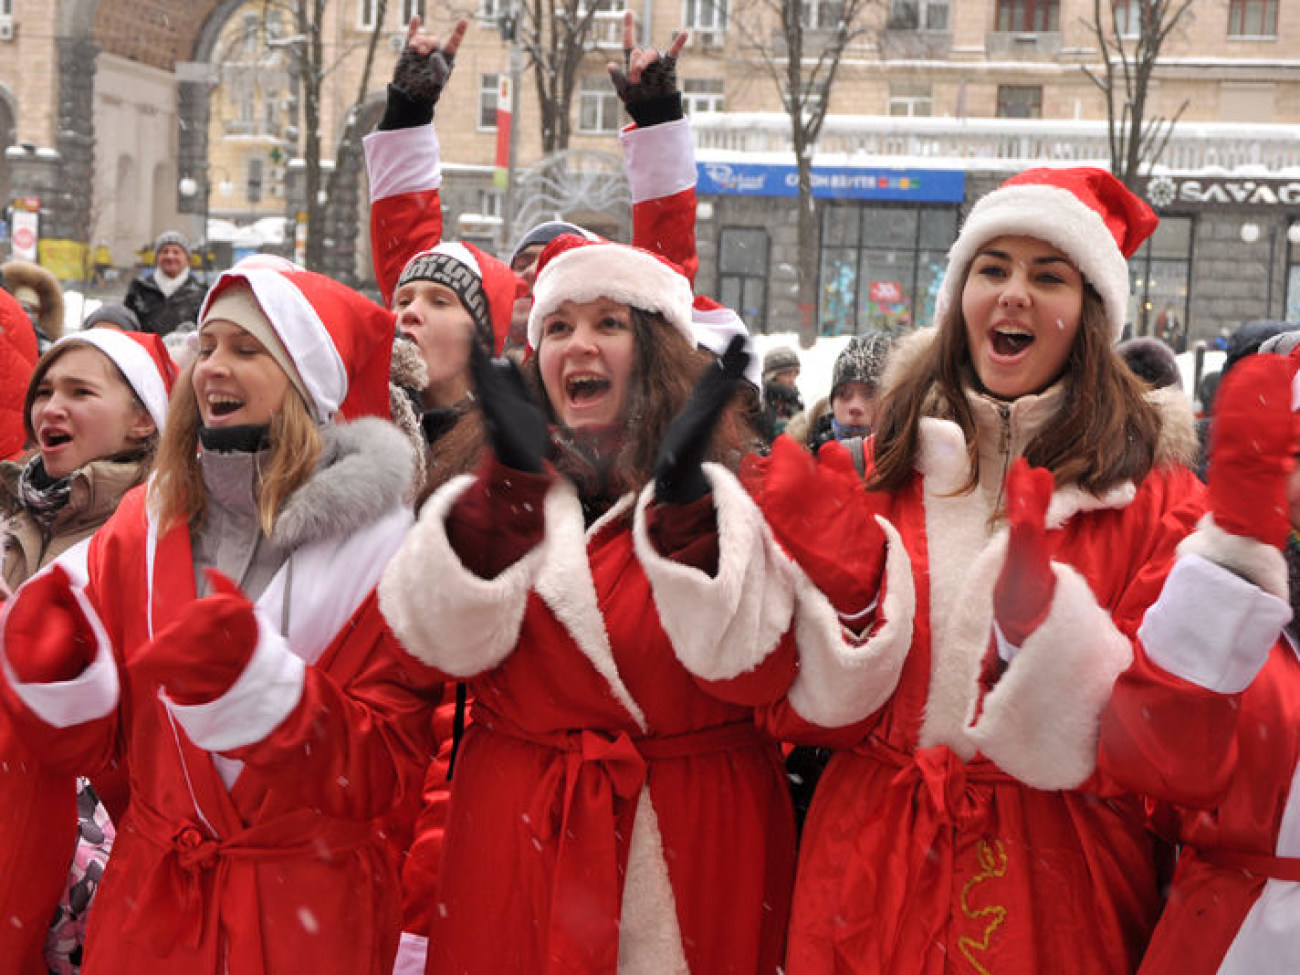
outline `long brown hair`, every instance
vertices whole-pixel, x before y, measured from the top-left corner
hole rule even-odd
[[[1025,448],[1028,463],[1051,470],[1058,484],[1076,484],[1094,494],[1120,483],[1143,478],[1153,466],[1161,422],[1156,409],[1145,399],[1143,387],[1112,350],[1111,327],[1100,296],[1085,283],[1081,324],[1062,373],[1064,393],[1058,413]],[[882,398],[874,445],[875,468],[870,488],[890,491],[903,485],[912,474],[919,445],[920,419],[926,415],[952,419],[964,432],[971,475],[963,490],[973,490],[978,483],[978,432],[966,391],[980,388],[970,357],[966,329],[958,301],[954,301],[937,327],[937,337],[910,365],[906,366]]]
[[[169,406],[168,419],[158,451],[150,497],[159,512],[160,535],[178,523],[201,525],[207,511],[207,492],[198,460],[198,450],[201,416],[192,383],[193,363],[176,380]],[[260,526],[268,537],[272,532],[276,516],[289,496],[309,478],[319,459],[322,447],[320,433],[297,389],[290,383],[281,408],[271,416],[269,436],[270,446],[267,463],[260,473],[257,487]]]

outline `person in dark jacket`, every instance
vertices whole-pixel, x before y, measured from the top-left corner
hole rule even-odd
[[[166,231],[154,242],[155,266],[153,270],[132,281],[124,302],[140,322],[140,330],[164,336],[178,330],[189,331],[195,328],[199,311],[207,292],[207,288],[192,276],[189,265],[189,242],[180,232]]]
[[[786,346],[779,346],[768,351],[763,360],[762,379],[762,412],[760,417],[759,432],[765,442],[769,443],[782,433],[790,419],[800,413],[805,408],[796,383],[801,368],[797,352]]]
[[[836,359],[829,396],[819,400],[787,425],[786,432],[815,452],[826,442],[869,436],[876,417],[879,386],[893,341],[885,332],[872,330],[852,338]]]

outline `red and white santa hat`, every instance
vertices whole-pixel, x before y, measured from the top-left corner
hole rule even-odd
[[[527,294],[527,286],[508,265],[471,244],[460,242],[442,242],[431,249],[418,253],[409,260],[399,276],[397,288],[413,280],[426,280],[441,284],[453,291],[474,320],[478,339],[495,354],[500,354],[507,338],[515,299]]]
[[[91,328],[62,337],[51,348],[57,348],[70,344],[83,344],[92,346],[108,357],[123,375],[150,415],[159,431],[163,429],[167,415],[169,396],[177,374],[176,366],[160,337],[151,333],[125,332],[110,328]]]
[[[936,321],[944,322],[949,308],[960,305],[960,292],[968,268],[981,247],[1000,236],[1030,236],[1052,244],[1068,257],[1102,298],[1114,341],[1119,341],[1126,321],[1130,288],[1127,260],[1157,227],[1158,219],[1150,207],[1109,172],[1093,167],[1071,168],[1034,168],[1017,174],[980,199],[970,211],[949,254],[947,269],[937,298]]]
[[[750,332],[745,323],[735,311],[706,296],[695,296],[692,309],[692,326],[696,344],[718,356],[723,356],[733,336],[742,335],[745,339],[745,350],[750,357],[744,371],[744,377],[761,391],[762,366]]]
[[[548,243],[540,255],[533,290],[533,303],[528,322],[528,343],[533,350],[539,348],[543,321],[566,301],[582,303],[604,298],[646,311],[660,314],[692,344],[696,345],[696,335],[692,325],[692,291],[688,279],[677,265],[647,250],[598,238],[586,239],[565,233]]]
[[[209,291],[199,314],[200,331],[214,305],[228,291],[247,288],[292,363],[291,378],[302,391],[314,420],[325,423],[337,414],[345,419],[368,415],[390,418],[388,379],[395,325],[395,315],[339,282],[285,261],[253,257],[222,273]]]

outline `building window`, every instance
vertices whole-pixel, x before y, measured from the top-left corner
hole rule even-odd
[[[721,303],[739,314],[752,333],[767,332],[767,289],[770,243],[768,232],[764,228],[741,227],[725,227],[721,230],[719,242],[719,283],[718,292]]]
[[[1185,351],[1187,340],[1186,330],[1194,224],[1194,218],[1162,215],[1156,231],[1129,260],[1131,291],[1128,321],[1133,334],[1157,337],[1169,344],[1176,352]]]
[[[689,115],[724,111],[724,83],[722,79],[684,79],[682,100],[684,111]]]
[[[256,204],[261,201],[263,190],[263,160],[259,158],[249,158],[247,162],[246,177],[246,198],[249,204]]]
[[[805,29],[818,30],[831,30],[838,27],[842,19],[843,4],[842,0],[800,0],[800,18],[802,25]]]
[[[1229,26],[1228,33],[1230,37],[1275,37],[1277,33],[1278,0],[1231,0],[1229,7]]]
[[[820,274],[819,330],[825,335],[857,334],[869,329],[906,330],[932,323],[935,302],[946,265],[946,254],[957,232],[957,209],[950,207],[904,207],[876,204],[828,203],[823,210]]]
[[[357,0],[357,25],[359,29],[370,30],[376,26],[378,0]]]
[[[998,0],[996,14],[996,30],[1006,32],[1032,33],[1055,31],[1059,31],[1059,0]]]
[[[1114,15],[1119,35],[1127,38],[1131,37],[1135,38],[1140,36],[1142,24],[1142,14],[1143,0],[1114,0]]]
[[[999,85],[997,99],[997,116],[1005,118],[1042,118],[1042,86]]]
[[[949,0],[891,0],[888,29],[895,30],[913,30],[944,31],[948,30],[949,8]]]
[[[918,82],[892,82],[889,89],[888,116],[931,116],[933,112],[933,96],[931,84]]]
[[[683,9],[683,27],[699,33],[720,33],[725,31],[727,23],[727,13],[726,0],[684,0]]]
[[[478,122],[477,127],[479,131],[495,131],[497,124],[497,116],[499,89],[499,76],[495,74],[482,74],[481,79],[478,100]]]
[[[591,75],[580,78],[580,85],[578,110],[578,132],[582,134],[605,134],[617,132],[621,119],[621,105],[607,75]]]
[[[479,0],[477,19],[483,23],[496,23],[499,18],[501,11],[501,7],[500,0]]]
[[[425,0],[402,0],[401,9],[402,13],[401,22],[404,25],[409,24],[412,17],[419,16],[423,22],[425,18],[426,6]]]

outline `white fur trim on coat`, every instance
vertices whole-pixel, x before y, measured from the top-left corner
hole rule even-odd
[[[1240,693],[1254,680],[1292,613],[1289,602],[1270,594],[1229,569],[1196,553],[1181,556],[1171,571],[1158,598],[1145,615],[1137,634],[1149,658],[1164,670],[1207,689],[1226,694]]]
[[[1003,770],[1030,786],[1046,790],[1071,789],[1083,783],[1095,769],[1100,715],[1110,698],[1114,682],[1132,661],[1132,645],[1098,604],[1085,579],[1074,568],[1055,562],[1056,590],[1046,619],[1026,640],[993,690],[986,696],[981,717],[967,729],[970,740]],[[1005,539],[1003,535],[998,568],[1005,559]]]
[[[629,246],[607,242],[600,242],[572,248],[550,260],[536,279],[533,292],[534,302],[528,319],[528,341],[531,348],[538,349],[541,341],[543,320],[568,300],[580,304],[604,298],[649,312],[658,312],[695,347],[695,337],[691,322],[693,298],[690,284],[684,275],[656,256]]]
[[[0,634],[0,654],[3,658],[4,673],[14,691],[27,707],[43,721],[56,728],[66,728],[104,717],[116,709],[120,700],[120,686],[117,666],[110,639],[96,612],[81,588],[74,585],[71,592],[89,621],[95,637],[96,646],[94,658],[81,674],[69,681],[46,683],[21,683],[4,655],[3,638]],[[11,602],[11,608],[23,596],[21,587]]]
[[[948,309],[960,303],[959,293],[967,268],[984,245],[1001,236],[1030,236],[1051,244],[1065,254],[1101,296],[1114,341],[1118,341],[1126,321],[1130,286],[1128,265],[1115,240],[1099,214],[1066,189],[1042,184],[1022,184],[1002,187],[981,198],[970,211],[949,253],[947,268],[936,303],[935,321],[944,322]]]
[[[648,786],[643,786],[639,797],[630,843],[620,922],[618,975],[689,975],[677,915],[675,896],[668,871],[661,833]]]
[[[424,975],[426,966],[428,947],[428,938],[408,931],[403,931],[400,936],[398,949],[391,975]]]
[[[222,752],[263,741],[296,708],[302,697],[306,666],[261,612],[257,612],[258,641],[251,658],[233,685],[223,694],[211,702],[195,705],[181,705],[162,694],[163,701],[194,743],[207,751]]]
[[[1230,534],[1219,528],[1214,522],[1212,514],[1207,513],[1201,518],[1196,530],[1178,545],[1179,556],[1195,554],[1219,565],[1282,600],[1289,601],[1288,569],[1285,557],[1277,548],[1252,538]]]
[[[380,608],[400,643],[412,656],[457,678],[471,677],[495,667],[510,654],[517,640],[529,592],[533,586],[542,558],[542,546],[537,547],[492,580],[483,579],[464,567],[446,535],[446,520],[455,503],[475,480],[470,474],[451,479],[426,502],[418,520],[385,571],[378,588]]]
[[[788,695],[791,706],[803,719],[823,727],[841,727],[863,719],[880,708],[894,693],[913,638],[913,621],[916,605],[911,563],[898,531],[884,518],[876,516],[887,540],[883,601],[879,605],[883,622],[867,640],[861,643],[845,633],[841,620],[828,600],[797,567],[796,610],[796,632],[800,656],[799,671]]]
[[[728,680],[755,669],[773,650],[790,625],[793,611],[793,579],[790,560],[780,552],[757,506],[730,472],[716,464],[706,463],[703,468],[710,485],[717,518],[719,557],[716,576],[659,555],[647,533],[646,509],[653,499],[653,485],[648,485],[639,498],[634,519],[634,547],[651,585],[660,621],[681,664],[703,680]]]
[[[441,182],[440,152],[436,129],[430,124],[394,130],[377,130],[366,135],[363,139],[371,201],[376,201],[403,194],[439,190]]]
[[[689,119],[684,118],[644,128],[628,126],[620,134],[632,203],[636,204],[673,195],[694,188],[697,182],[694,142]]]

